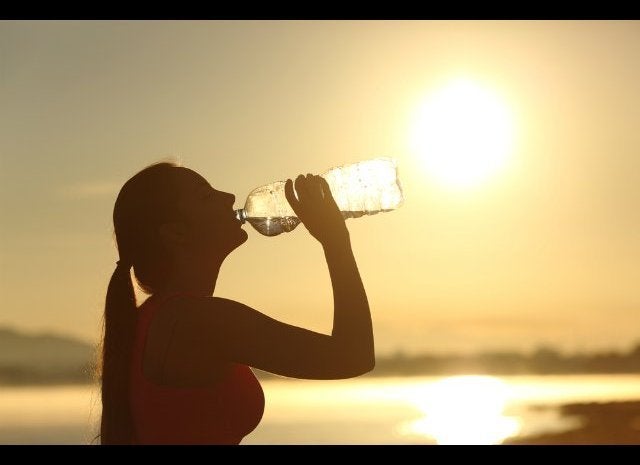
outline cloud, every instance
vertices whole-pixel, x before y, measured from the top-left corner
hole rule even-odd
[[[89,182],[79,182],[59,187],[57,191],[58,195],[66,199],[77,198],[85,199],[88,198],[97,198],[111,196],[115,196],[118,192],[121,186],[121,185],[115,182],[105,181],[91,181]]]

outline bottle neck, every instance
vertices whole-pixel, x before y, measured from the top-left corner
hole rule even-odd
[[[243,225],[246,221],[246,214],[244,209],[236,209],[235,212],[236,217]]]

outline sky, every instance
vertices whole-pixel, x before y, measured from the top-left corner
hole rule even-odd
[[[565,351],[628,350],[640,341],[640,21],[373,21],[0,21],[0,323],[28,331],[51,331],[98,342],[106,288],[118,257],[113,237],[112,210],[117,193],[126,180],[148,164],[169,158],[201,173],[217,189],[234,193],[239,209],[252,189],[270,182],[380,156],[396,158],[405,202],[398,210],[347,221],[353,248],[371,305],[378,354],[431,351],[530,350],[549,345]],[[321,246],[300,226],[291,233],[265,238],[245,224],[250,239],[225,260],[214,295],[238,300],[285,322],[330,333],[333,309],[330,281]],[[477,185],[460,189],[445,183],[429,167],[433,145],[417,150],[409,141],[420,110],[431,97],[460,79],[487,91],[509,116],[511,144],[501,167]],[[473,141],[470,125],[454,126],[452,140]],[[459,165],[485,161],[472,142]]]

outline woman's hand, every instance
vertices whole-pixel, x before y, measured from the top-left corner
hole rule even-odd
[[[243,304],[218,297],[181,296],[174,300],[180,320],[175,326],[171,347],[175,354],[172,358],[176,365],[167,369],[175,370],[177,380],[185,371],[184,359],[190,360],[187,369],[198,373],[210,373],[212,363],[218,364],[223,360],[249,366],[283,376],[308,379],[340,379],[359,376],[372,370],[375,365],[375,352],[372,321],[367,297],[350,244],[349,235],[345,222],[325,180],[319,176],[301,175],[295,181],[296,197],[293,180],[287,179],[284,187],[285,195],[294,212],[312,235],[322,244],[332,284],[334,308],[331,336],[281,322]]]
[[[306,177],[300,174],[295,181],[295,190],[297,194],[297,199],[293,190],[294,182],[288,178],[285,184],[285,195],[293,210],[309,232],[316,239],[325,247],[332,244],[349,243],[349,234],[344,219],[333,197],[328,184],[325,179],[317,175],[306,174]]]

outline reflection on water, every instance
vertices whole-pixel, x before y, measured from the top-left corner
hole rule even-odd
[[[562,417],[556,409],[536,409],[538,405],[555,407],[565,403],[640,400],[640,375],[567,375],[563,376],[511,376],[498,378],[486,376],[380,378],[361,378],[337,381],[316,381],[279,379],[262,381],[266,402],[263,420],[255,430],[243,440],[243,444],[496,444],[511,436],[527,436],[544,432],[560,431],[574,427],[576,419]],[[99,391],[93,386],[73,386],[22,388],[0,387],[0,444],[89,444],[95,435],[100,415]]]
[[[0,386],[0,444],[90,444],[95,438],[100,417],[100,407],[99,390],[94,386],[79,385],[57,386],[11,387]]]
[[[516,434],[520,427],[520,420],[506,415],[504,411],[510,396],[510,390],[506,383],[497,378],[488,376],[455,376],[438,381],[406,394],[405,400],[412,403],[423,413],[424,417],[401,425],[399,431],[405,435],[420,434],[434,438],[438,444],[500,444],[503,440]]]

